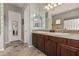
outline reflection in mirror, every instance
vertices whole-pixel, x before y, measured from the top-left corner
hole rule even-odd
[[[36,28],[42,28],[42,24],[43,26],[42,21],[42,16],[39,14],[34,14],[33,17],[33,27]]]
[[[64,20],[64,29],[67,30],[79,30],[79,19],[71,19],[67,20]]]
[[[18,22],[16,21],[12,21],[12,23],[13,35],[18,35]]]
[[[61,20],[59,19],[57,19],[56,22],[56,24],[61,24]]]

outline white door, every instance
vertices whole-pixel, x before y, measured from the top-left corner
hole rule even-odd
[[[8,27],[9,25],[9,42],[12,41],[21,40],[21,14],[13,11],[8,11],[8,16],[9,22]]]

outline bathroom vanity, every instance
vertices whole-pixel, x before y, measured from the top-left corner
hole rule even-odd
[[[32,43],[34,47],[35,47],[44,53],[49,56],[79,56],[79,35],[77,34],[61,33],[48,32],[40,31],[33,31],[32,34]]]

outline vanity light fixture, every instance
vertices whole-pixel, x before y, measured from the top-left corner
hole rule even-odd
[[[49,9],[50,8],[52,8],[54,7],[50,4],[48,4]]]
[[[63,4],[61,3],[48,3],[50,4],[46,4],[44,8],[44,9],[48,10],[53,9],[53,8],[58,6]]]

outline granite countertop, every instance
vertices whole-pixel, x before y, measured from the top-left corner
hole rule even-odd
[[[75,34],[67,33],[61,33],[55,32],[51,32],[39,31],[34,31],[31,33],[35,33],[39,34],[52,36],[65,38],[72,39],[79,40],[79,34]]]

